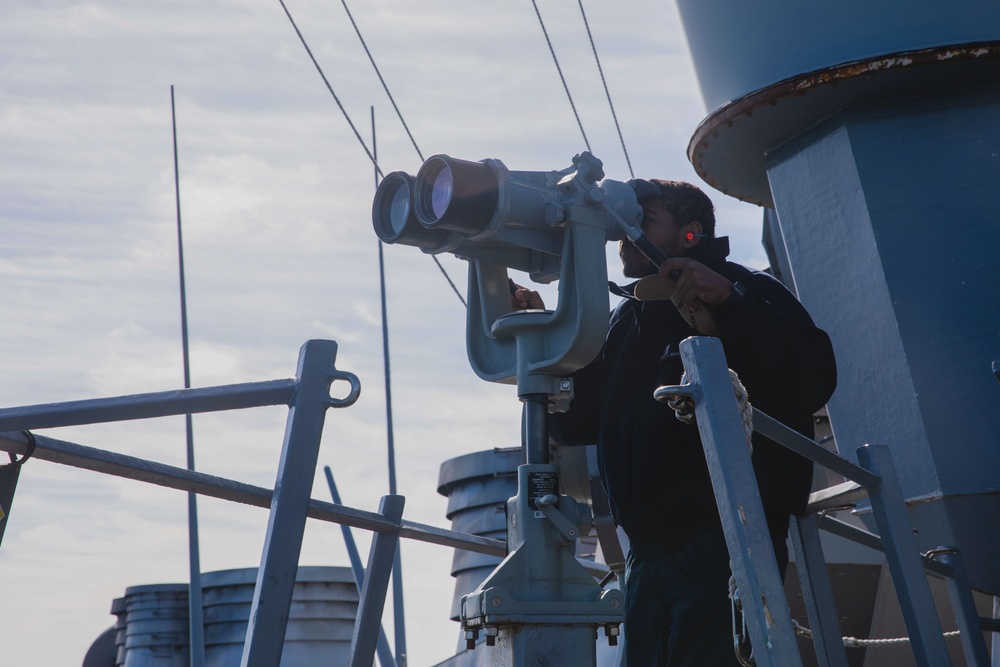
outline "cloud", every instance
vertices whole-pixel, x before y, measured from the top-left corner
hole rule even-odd
[[[336,366],[362,378],[362,399],[353,407],[328,413],[320,464],[332,466],[345,503],[373,511],[388,485],[378,247],[370,222],[374,169],[306,55],[278,3],[270,0],[154,3],[9,1],[0,6],[0,294],[0,405],[11,406],[180,388],[182,381],[170,86],[174,84],[192,374],[194,387],[293,377],[300,345],[309,338],[332,338],[340,344]],[[443,0],[415,3],[382,0],[352,5],[352,12],[424,156],[443,152],[465,159],[500,158],[512,170],[562,169],[584,144],[531,7]],[[80,661],[91,641],[113,622],[109,604],[130,585],[187,580],[186,496],[180,493],[33,460],[25,465],[0,557],[4,659],[14,664],[72,664]],[[445,526],[445,500],[435,493],[439,463],[467,452],[519,444],[520,408],[512,386],[483,383],[466,361],[464,311],[431,258],[411,248],[386,246],[385,257],[398,485],[410,519]],[[673,8],[646,0],[627,5],[592,3],[587,12],[636,175],[695,178],[683,150],[703,113]],[[288,5],[365,143],[371,146],[370,109],[374,105],[382,169],[415,172],[420,162],[340,6],[311,0],[296,0]],[[196,462],[201,470],[263,486],[273,485],[287,410],[279,407],[194,416]],[[630,176],[577,8],[540,5],[590,142],[612,179]],[[452,593],[449,549],[404,543],[411,664],[431,664],[451,654],[459,627],[447,619]],[[254,566],[259,562],[267,512],[201,498],[202,560],[205,570]],[[56,437],[183,467],[186,455],[182,417],[55,430]],[[720,230],[740,229],[735,257],[759,257],[759,211],[729,202],[720,207]],[[309,523],[302,563],[347,564],[338,527]],[[464,294],[466,263],[445,255],[439,259]],[[328,497],[321,469],[314,480],[314,498]],[[43,632],[45,627],[61,627],[58,643]]]

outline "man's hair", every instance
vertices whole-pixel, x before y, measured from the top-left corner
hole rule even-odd
[[[673,215],[678,225],[682,226],[694,221],[701,222],[704,234],[709,238],[713,238],[715,234],[715,209],[709,197],[700,189],[691,183],[680,181],[652,179],[650,182],[656,185],[659,192],[659,197],[646,196],[638,203],[645,204],[653,199],[658,199],[663,207]]]

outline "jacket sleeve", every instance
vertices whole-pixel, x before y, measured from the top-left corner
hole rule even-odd
[[[783,415],[812,414],[825,405],[835,389],[837,377],[833,347],[827,334],[816,326],[803,306],[782,284],[767,274],[759,272],[751,272],[739,280],[747,291],[731,310],[717,317],[717,324],[730,366],[740,377],[748,392],[751,404],[780,420]]]

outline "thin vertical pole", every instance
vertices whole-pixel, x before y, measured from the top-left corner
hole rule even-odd
[[[190,663],[191,667],[204,667],[204,636],[202,592],[200,573],[200,553],[197,514],[197,494],[189,491],[188,496],[189,552],[190,584],[189,589],[189,631]],[[170,86],[171,100],[176,210],[180,290],[182,346],[183,359],[184,388],[191,388],[187,318],[185,273],[184,268],[181,216],[176,118],[173,85]],[[186,425],[187,470],[195,471],[192,414],[185,415]]]
[[[359,594],[363,589],[365,571],[351,528],[344,524],[340,525],[347,549],[354,577]],[[381,667],[392,667],[395,663],[392,652],[389,646],[385,633],[380,623],[376,653]],[[337,505],[343,504],[335,483],[330,466],[325,466],[324,470],[333,501]],[[359,616],[356,622],[361,621]]]
[[[393,554],[398,551],[399,535],[397,530],[374,533],[372,540],[363,588],[360,592],[357,619],[353,631],[349,663],[350,667],[366,667],[372,664],[376,652],[379,621],[382,617],[393,560]],[[405,499],[401,496],[384,496],[380,502],[379,513],[397,525],[401,521]]]
[[[387,431],[389,483],[389,495],[397,495],[394,445],[394,434],[392,414],[389,343],[388,337],[386,288],[384,264],[383,243],[379,240],[378,245],[382,322]],[[405,620],[403,605],[403,597],[401,563],[401,544],[394,555],[393,579],[394,640],[397,666],[405,667],[406,659]],[[374,161],[377,166],[377,151],[374,110],[371,106],[372,145]],[[379,183],[379,172],[376,165],[374,175],[376,189]]]

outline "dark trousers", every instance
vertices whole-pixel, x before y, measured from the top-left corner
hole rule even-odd
[[[702,533],[674,550],[653,555],[636,554],[630,549],[627,559],[625,582],[625,651],[627,667],[740,667],[733,648],[732,618],[728,584],[731,573],[724,535],[721,530]],[[779,570],[783,573],[789,559],[783,538],[775,541]]]

